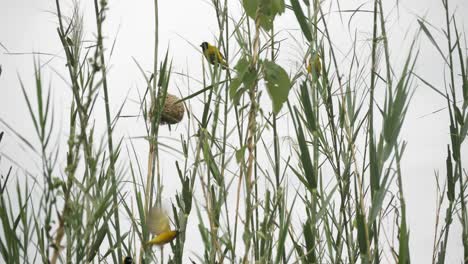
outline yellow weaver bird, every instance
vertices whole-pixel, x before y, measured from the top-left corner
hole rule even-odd
[[[221,65],[222,69],[226,69],[228,68],[228,64],[226,62],[224,57],[217,47],[213,46],[207,42],[203,42],[200,46],[202,49],[204,57],[208,60],[210,64],[214,65],[218,64]]]
[[[162,246],[167,243],[169,243],[177,237],[179,231],[175,230],[171,230],[170,227],[169,218],[166,212],[159,208],[154,207],[150,210],[147,221],[148,230],[156,236],[145,244],[148,246],[154,246],[152,245]]]
[[[321,74],[321,67],[322,67],[320,59],[320,54],[317,52],[313,52],[310,57],[306,68],[308,73],[312,74],[312,70],[315,70],[314,71],[318,78]],[[313,65],[313,69],[312,68],[312,64]]]

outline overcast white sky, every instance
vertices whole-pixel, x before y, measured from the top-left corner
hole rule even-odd
[[[0,60],[3,70],[0,80],[0,118],[28,139],[35,140],[33,128],[19,85],[18,76],[23,80],[29,92],[33,92],[33,56],[29,54],[14,55],[20,53],[40,52],[54,55],[41,55],[40,60],[44,64],[43,71],[46,82],[50,82],[53,92],[57,126],[63,129],[56,131],[63,141],[66,135],[67,117],[70,94],[69,87],[55,72],[65,73],[65,62],[56,31],[55,1],[39,0],[0,0],[0,42],[7,50],[0,47]],[[404,185],[408,208],[408,218],[410,227],[411,251],[413,263],[429,263],[432,253],[435,212],[435,170],[445,175],[446,146],[449,142],[447,110],[430,114],[446,106],[446,101],[421,83],[416,83],[417,88],[408,112],[401,138],[407,141],[408,145],[403,162]],[[139,107],[135,101],[138,97],[137,89],[143,90],[143,79],[132,57],[145,69],[152,70],[153,56],[153,1],[131,1],[115,0],[109,2],[109,10],[105,26],[107,48],[117,36],[115,50],[110,61],[110,95],[114,114],[127,95],[130,99],[123,114],[135,114]],[[160,5],[160,54],[164,54],[168,46],[176,72],[188,72],[194,79],[201,79],[201,56],[197,46],[203,41],[213,42],[218,33],[214,12],[207,1],[197,0],[161,0]],[[445,21],[441,0],[401,0],[397,11],[393,0],[384,0],[385,10],[391,13],[388,18],[388,27],[392,59],[401,64],[408,52],[408,45],[417,29],[417,17],[424,17],[434,25],[436,30],[441,30]],[[350,32],[347,27],[350,14],[343,14],[343,23],[336,12],[332,12],[328,20],[333,40],[338,49],[347,53],[356,32],[358,46],[363,54],[368,53],[372,16],[365,13],[358,14],[353,18]],[[444,88],[443,61],[424,35],[420,37],[420,56],[415,71],[440,89]],[[31,171],[37,168],[37,157],[20,147],[17,140],[0,122],[0,130],[6,130],[6,137],[0,146],[0,153],[7,155]],[[290,38],[283,45],[279,62],[290,72],[295,71],[304,53]],[[143,135],[143,123],[134,119],[121,121],[116,132],[125,137]],[[460,262],[462,254],[461,247],[461,228],[455,227],[452,231],[452,238],[447,263]],[[450,0],[452,12],[456,6],[459,29],[467,29],[468,0]],[[191,81],[190,91],[185,80],[179,77],[173,77],[172,93],[187,95],[203,87],[195,81]],[[92,1],[84,1],[82,6],[86,24],[87,39],[93,40],[94,24]],[[291,29],[298,29],[294,15],[290,11],[277,20],[277,29],[288,29],[294,36],[300,36]],[[371,1],[347,1],[340,2],[342,9],[355,9],[363,4],[363,9],[372,9]],[[239,17],[241,11],[238,1],[230,0],[230,7],[235,18]],[[185,129],[162,132],[166,135],[178,139]],[[135,144],[145,157],[146,143],[142,141]],[[166,191],[173,194],[177,186],[166,183]],[[104,107],[98,108],[96,114],[104,118]],[[102,135],[103,127],[97,119],[98,135]],[[332,11],[337,11],[336,1],[333,0]],[[71,1],[62,1],[65,6],[71,6]],[[192,236],[197,236],[198,230],[191,230]],[[463,150],[466,156],[468,149],[465,144]],[[285,31],[281,37],[290,36]],[[162,170],[173,172],[170,167]]]

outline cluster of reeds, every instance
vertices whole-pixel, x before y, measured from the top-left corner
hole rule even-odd
[[[105,42],[103,29],[108,11],[107,0],[93,1],[95,17],[95,44],[85,48],[83,23],[78,4],[71,14],[64,15],[60,1],[56,0],[57,31],[66,59],[67,80],[71,89],[67,146],[52,145],[55,118],[50,89],[45,87],[39,62],[35,62],[35,94],[20,79],[20,83],[37,136],[35,141],[26,139],[13,129],[8,130],[41,159],[41,169],[14,182],[9,169],[0,181],[0,254],[7,263],[33,262],[56,263],[108,262],[119,263],[128,255],[139,263],[275,263],[411,263],[410,231],[403,188],[405,176],[401,168],[406,144],[400,134],[417,79],[446,98],[450,120],[450,144],[447,151],[447,175],[440,190],[437,213],[442,222],[435,227],[433,263],[444,263],[451,226],[455,220],[462,224],[463,262],[468,261],[468,219],[465,194],[467,175],[463,167],[461,147],[468,132],[468,76],[466,48],[447,0],[442,0],[446,18],[446,48],[436,41],[427,22],[420,19],[420,28],[445,60],[449,78],[445,91],[438,89],[414,72],[418,53],[416,45],[408,46],[406,59],[402,65],[395,65],[390,56],[383,0],[372,0],[372,28],[370,64],[365,64],[354,50],[347,64],[341,64],[327,22],[324,2],[316,0],[242,0],[243,15],[237,20],[232,17],[227,0],[211,0],[219,33],[215,42],[230,63],[229,70],[203,62],[202,88],[187,96],[176,96],[171,88],[172,66],[169,50],[161,61],[158,53],[159,41],[158,0],[154,0],[154,51],[154,64],[150,74],[137,63],[144,85],[140,106],[148,152],[145,161],[140,160],[132,139],[116,138],[114,130],[124,108],[124,104],[114,112],[110,109],[107,58],[111,44]],[[275,30],[275,20],[286,12],[294,12],[305,57],[296,69],[288,70],[278,60],[282,41]],[[173,225],[180,233],[175,239],[160,249],[145,246],[151,235],[145,223],[152,207],[164,207],[163,200],[170,200]],[[97,141],[95,128],[96,108],[105,108],[105,138]],[[159,133],[170,124],[181,133],[176,145],[167,144]],[[163,163],[161,157],[171,152],[181,154],[182,158],[172,164]],[[318,56],[322,65],[306,72],[308,61]],[[197,229],[203,243],[195,244],[187,231]],[[164,192],[164,185],[170,183],[179,185],[177,193]],[[163,176],[163,169],[178,175]]]

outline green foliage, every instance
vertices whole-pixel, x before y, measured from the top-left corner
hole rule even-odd
[[[284,103],[288,98],[289,92],[292,86],[287,73],[282,67],[271,61],[266,60],[262,62],[263,68],[263,73],[266,84],[267,90],[273,105],[273,111],[277,114],[281,109]]]
[[[306,16],[305,16],[303,11],[298,0],[291,0],[291,6],[293,10],[298,22],[303,34],[307,40],[307,41],[312,42],[312,36],[310,27],[310,23],[307,20]]]
[[[448,145],[448,152],[446,160],[447,178],[447,197],[450,202],[454,202],[455,196],[455,182],[453,170],[452,160],[450,148]]]
[[[285,5],[284,0],[243,0],[243,6],[246,13],[249,17],[255,20],[259,21],[261,27],[266,31],[270,30],[272,29],[274,20],[276,15],[281,15],[285,10]]]
[[[305,185],[309,191],[311,191],[317,188],[317,176],[314,169],[307,141],[306,140],[304,131],[302,127],[301,120],[299,117],[298,111],[299,110],[295,109],[296,119],[296,130],[299,149],[300,162],[304,173],[295,173],[299,178]]]
[[[235,78],[233,78],[229,86],[229,94],[232,101],[237,105],[243,93],[244,93],[257,83],[258,75],[257,71],[251,67],[251,63],[249,58],[244,56],[238,61],[235,67],[237,74]]]

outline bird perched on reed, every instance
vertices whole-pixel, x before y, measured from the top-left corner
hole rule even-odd
[[[308,73],[312,74],[312,71],[314,71],[318,78],[321,74],[321,69],[322,67],[320,58],[320,54],[317,52],[312,52],[312,53],[308,61],[307,66],[306,68]]]
[[[228,65],[224,57],[217,47],[216,47],[212,45],[207,42],[203,42],[200,46],[202,49],[204,57],[208,60],[210,64],[214,65],[218,64],[221,65],[222,69],[227,69]]]
[[[147,222],[147,226],[150,232],[155,235],[151,240],[146,243],[147,246],[157,245],[162,246],[167,243],[169,243],[177,237],[179,231],[175,230],[171,230],[170,227],[169,218],[166,212],[162,208],[153,207],[150,211],[148,215]]]

